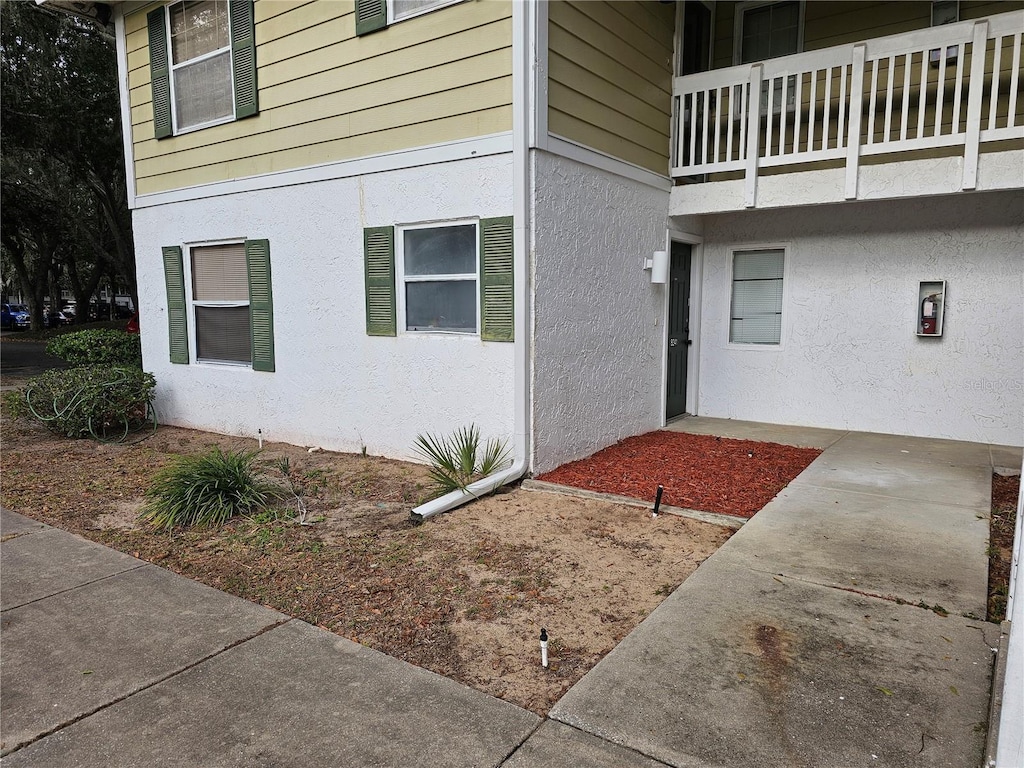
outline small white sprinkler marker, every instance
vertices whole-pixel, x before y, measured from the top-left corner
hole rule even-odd
[[[262,430],[258,428],[258,445],[260,450],[262,450],[263,446]]]
[[[548,666],[548,636],[545,628],[542,628],[540,633],[541,661],[542,667],[547,668]]]

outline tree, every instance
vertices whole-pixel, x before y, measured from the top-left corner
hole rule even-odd
[[[4,138],[0,183],[4,217],[0,218],[0,242],[30,301],[34,324],[42,321],[42,304],[55,275],[62,274],[73,290],[79,307],[87,307],[103,275],[112,275],[128,286],[137,307],[134,250],[126,192],[115,50],[111,34],[91,22],[51,11],[34,3],[3,0],[0,4],[0,131]]]

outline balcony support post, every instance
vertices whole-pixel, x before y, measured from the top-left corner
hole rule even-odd
[[[857,198],[858,186],[862,106],[864,87],[863,83],[866,54],[866,47],[862,42],[853,46],[852,55],[852,69],[849,96],[849,115],[847,139],[847,155],[845,193],[845,199],[852,200]]]
[[[974,24],[973,34],[968,103],[963,168],[961,190],[975,190],[977,182],[977,178],[984,84],[986,51],[988,35],[988,20],[980,20]],[[998,78],[998,73],[994,73],[994,77]]]
[[[751,65],[748,81],[747,92],[745,96],[747,105],[746,158],[744,202],[746,208],[756,208],[758,167],[760,136],[760,101],[763,66],[759,64]],[[772,119],[769,113],[768,120]]]

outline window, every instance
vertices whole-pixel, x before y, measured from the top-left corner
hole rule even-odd
[[[733,276],[729,339],[731,343],[777,345],[781,343],[781,329],[785,251],[781,249],[738,251],[733,252]]]
[[[227,2],[223,0],[180,0],[152,11],[147,16],[149,38],[154,134],[157,139],[258,114],[253,10],[252,2]]]
[[[801,3],[797,0],[784,2],[751,4],[737,8],[737,40],[736,63],[749,63],[791,54],[799,52],[801,41]]]
[[[466,333],[475,333],[477,329],[477,227],[475,223],[451,225],[407,228],[401,229],[401,271],[404,287],[401,304],[404,309],[404,328],[410,331],[440,331]]]
[[[396,336],[399,325],[406,331],[476,334],[484,341],[514,341],[513,260],[513,230],[511,216],[476,221],[441,224],[373,227],[364,230],[366,313],[366,333],[372,336]]]
[[[172,363],[187,364],[191,361],[251,366],[254,370],[274,371],[274,355],[269,243],[265,240],[247,240],[238,242],[191,246],[188,250],[188,258],[183,260],[183,249],[178,246],[163,247],[163,256],[167,289],[170,358]]]
[[[356,0],[356,34],[361,35],[385,28],[392,23],[417,16],[461,1],[459,0]]]

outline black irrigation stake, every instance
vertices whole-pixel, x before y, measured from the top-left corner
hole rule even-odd
[[[657,489],[656,496],[654,506],[652,513],[652,517],[657,517],[659,510],[663,492],[664,488],[663,485],[658,484]]]

